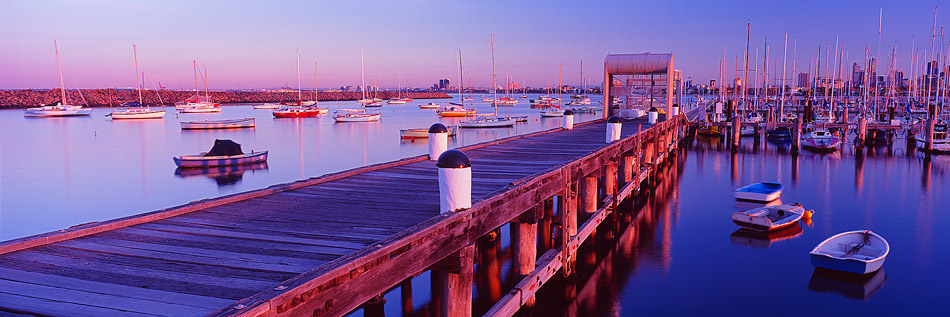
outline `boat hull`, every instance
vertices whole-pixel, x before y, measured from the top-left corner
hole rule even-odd
[[[128,111],[112,112],[110,115],[113,120],[122,119],[158,119],[163,118],[165,114],[165,110],[148,110],[144,111]]]
[[[857,274],[865,274],[877,271],[882,267],[889,250],[889,245],[882,237],[868,230],[859,230],[837,234],[823,241],[810,252],[811,264],[817,268],[821,268]],[[862,245],[856,252],[848,253],[857,245]]]
[[[207,129],[227,129],[250,128],[255,127],[255,118],[244,118],[246,119],[227,120],[205,121],[181,122],[181,129],[184,130]]]
[[[221,112],[222,108],[220,106],[217,106],[213,107],[198,107],[186,108],[180,109],[180,112],[185,113],[210,113]]]
[[[211,167],[214,166],[225,166],[249,164],[264,162],[267,160],[268,151],[264,151],[262,152],[255,152],[232,156],[182,156],[174,157],[173,159],[176,165],[183,168]]]
[[[731,218],[733,222],[741,227],[756,231],[772,231],[782,229],[794,225],[803,217],[804,209],[799,203],[765,207],[756,208],[743,212],[736,212],[732,214]]]
[[[400,129],[400,139],[421,139],[429,137],[428,128],[423,128],[419,129]],[[448,136],[454,136],[457,134],[458,126],[454,125],[448,127]]]
[[[376,121],[380,120],[381,116],[380,114],[371,114],[367,115],[354,115],[338,116],[333,119],[337,122],[369,122]]]
[[[76,116],[91,116],[91,109],[83,109],[77,106],[68,106],[61,108],[44,107],[36,108],[29,108],[25,110],[24,115],[26,117],[53,117]]]
[[[783,188],[781,184],[773,182],[763,182],[749,185],[739,188],[734,191],[734,196],[736,199],[743,200],[765,202],[769,202],[779,198],[781,195]]]
[[[315,117],[328,112],[328,109],[314,109],[310,110],[285,111],[274,111],[272,115],[276,118],[294,118],[311,117]]]

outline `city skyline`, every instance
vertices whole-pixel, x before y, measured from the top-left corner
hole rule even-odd
[[[58,88],[53,40],[58,40],[67,88],[134,87],[135,75],[131,44],[137,44],[140,70],[148,72],[147,88],[160,83],[168,89],[193,89],[192,60],[207,66],[210,89],[239,89],[297,87],[296,49],[300,49],[301,86],[314,88],[314,62],[320,89],[360,85],[360,48],[365,49],[366,83],[385,88],[398,86],[428,87],[445,77],[457,85],[457,52],[461,50],[465,73],[465,86],[488,87],[491,70],[490,32],[495,34],[496,86],[503,86],[506,74],[514,81],[532,87],[554,86],[561,64],[563,85],[581,85],[579,62],[584,61],[584,75],[594,87],[602,84],[602,60],[609,53],[673,52],[677,69],[698,84],[717,78],[725,44],[726,78],[733,78],[737,57],[741,66],[745,54],[746,24],[751,23],[749,63],[761,65],[764,39],[768,35],[770,68],[777,62],[781,71],[784,36],[788,30],[787,84],[807,67],[819,46],[835,51],[835,36],[842,42],[843,74],[856,61],[861,64],[866,46],[876,56],[879,11],[884,10],[880,69],[888,69],[889,52],[896,44],[898,69],[909,75],[911,36],[916,36],[915,48],[919,54],[930,50],[935,0],[921,3],[882,2],[879,6],[857,6],[861,1],[836,3],[801,1],[794,5],[737,1],[722,3],[679,1],[667,3],[625,3],[591,2],[579,7],[570,2],[437,2],[421,1],[359,1],[332,3],[177,2],[67,1],[11,1],[0,4],[0,31],[6,44],[0,51],[0,89]],[[950,12],[937,11],[937,46],[941,46],[940,29]],[[797,37],[797,56],[792,55]]]

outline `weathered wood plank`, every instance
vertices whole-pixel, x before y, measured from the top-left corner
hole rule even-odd
[[[67,302],[112,309],[119,311],[153,315],[183,315],[193,316],[207,314],[210,309],[206,308],[169,303],[105,294],[96,292],[80,291],[69,289],[14,281],[0,278],[0,292],[32,298],[32,300],[25,298],[19,300],[42,303],[49,301]],[[78,316],[81,312],[74,312]]]

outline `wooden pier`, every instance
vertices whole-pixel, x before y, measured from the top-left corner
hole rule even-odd
[[[433,302],[440,316],[464,316],[472,313],[472,290],[476,243],[510,222],[515,272],[524,278],[495,304],[488,314],[509,316],[533,302],[533,294],[555,274],[572,275],[578,249],[621,202],[651,183],[651,177],[688,131],[686,113],[650,126],[645,119],[623,122],[620,141],[605,143],[605,120],[578,124],[573,130],[555,129],[459,148],[472,160],[472,208],[439,214],[439,188],[436,165],[424,155],[188,204],[176,207],[0,243],[0,313],[84,316],[145,315],[288,316],[341,316],[364,305],[369,316],[382,294],[397,286],[411,289],[411,277],[431,269]],[[547,245],[546,252],[538,254],[538,245]]]

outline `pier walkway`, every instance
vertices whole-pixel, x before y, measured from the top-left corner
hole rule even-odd
[[[153,315],[195,316],[202,315],[304,315],[335,316],[345,314],[410,277],[434,266],[456,267],[447,271],[462,274],[471,262],[472,241],[559,195],[562,215],[572,215],[572,201],[578,198],[578,184],[591,175],[614,180],[613,188],[602,188],[597,207],[608,209],[621,191],[629,195],[650,173],[651,163],[660,158],[685,134],[687,120],[683,114],[652,127],[644,119],[623,122],[621,141],[605,143],[605,119],[576,125],[573,130],[553,129],[460,148],[472,161],[472,209],[439,215],[438,170],[424,155],[217,198],[129,217],[77,226],[72,228],[0,243],[0,313],[84,316]],[[570,234],[556,254],[549,252],[538,259],[538,266],[556,260],[569,265],[571,253],[583,239],[570,238],[590,229],[565,221],[564,230]],[[505,306],[514,310],[521,305],[516,301]],[[553,272],[535,271],[549,279]],[[619,186],[616,179],[618,164],[621,170]]]

